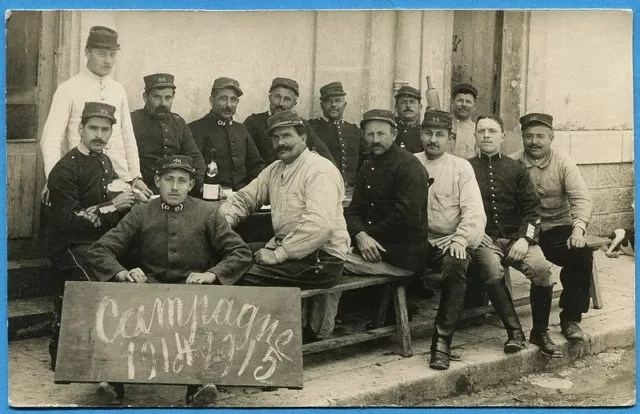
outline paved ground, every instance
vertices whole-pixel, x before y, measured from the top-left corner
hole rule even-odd
[[[430,370],[427,365],[431,330],[423,329],[412,332],[413,358],[403,358],[396,353],[398,346],[390,339],[304,356],[304,390],[279,389],[270,393],[254,388],[229,388],[223,389],[217,406],[238,407],[346,406],[360,405],[411,406],[449,396],[475,392],[511,379],[517,380],[525,375],[559,371],[580,358],[615,348],[635,347],[635,266],[632,257],[606,258],[600,250],[596,255],[605,307],[600,310],[592,309],[585,315],[582,326],[588,336],[581,346],[571,347],[560,334],[557,301],[552,309],[551,336],[562,347],[566,358],[552,361],[541,356],[537,348],[530,344],[518,354],[505,355],[502,350],[505,334],[498,318],[490,316],[484,326],[465,329],[456,333],[453,349],[463,360],[453,363],[450,370],[443,372]],[[17,341],[9,343],[9,403],[15,407],[36,406],[92,406],[101,405],[94,395],[95,386],[91,384],[57,385],[53,383],[53,373],[49,371],[45,338]],[[125,404],[133,407],[182,405],[184,397],[184,386],[133,385],[128,387]],[[418,303],[422,311],[416,318],[433,321],[436,298]],[[514,272],[512,276],[515,297],[526,296],[529,284]],[[530,309],[525,306],[517,310],[526,331],[531,327]],[[572,405],[573,397],[559,393],[556,405]],[[466,401],[461,406],[475,405],[475,401]]]

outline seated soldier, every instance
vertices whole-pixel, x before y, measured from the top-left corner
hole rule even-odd
[[[281,111],[269,118],[266,133],[272,141],[273,150],[278,160],[267,166],[252,182],[228,199],[221,209],[230,224],[234,227],[264,205],[271,204],[272,223],[275,236],[266,243],[251,243],[254,254],[254,264],[249,268],[242,281],[242,285],[281,286],[291,286],[305,288],[326,288],[335,285],[342,273],[345,258],[349,249],[349,238],[343,213],[344,184],[340,172],[331,161],[309,150],[306,145],[305,123],[294,111]],[[303,333],[305,340],[315,340],[329,337],[333,331],[339,298],[339,294],[328,294],[311,297],[311,312]]]
[[[593,252],[586,244],[584,237],[593,209],[593,205],[589,191],[575,163],[568,157],[550,147],[554,137],[552,115],[539,113],[530,113],[520,118],[524,149],[511,157],[524,161],[541,201],[541,224],[539,238],[539,244],[547,260],[561,267],[560,278],[563,289],[559,300],[561,332],[569,342],[579,342],[583,340],[583,332],[580,326],[583,314],[589,311],[593,261]],[[544,304],[544,312],[551,313],[552,287],[538,292],[540,296],[539,302]],[[532,335],[530,342],[535,343]]]
[[[452,119],[450,113],[427,109],[422,122],[422,141],[425,152],[414,154],[427,170],[434,181],[429,190],[428,201],[428,240],[430,247],[429,264],[441,268],[443,281],[439,306],[435,321],[435,330],[432,338],[430,368],[442,370],[450,367],[450,349],[453,335],[464,302],[466,285],[466,275],[472,252],[481,242],[486,221],[480,192],[473,170],[469,162],[447,152],[453,140],[451,135]]]
[[[49,348],[51,359],[51,369],[55,370],[64,285],[66,281],[93,281],[97,280],[87,266],[87,251],[92,244],[111,228],[117,224],[123,214],[130,209],[134,202],[134,193],[129,189],[112,198],[108,190],[111,183],[117,177],[111,161],[104,151],[112,133],[112,126],[115,122],[115,107],[103,103],[87,102],[84,107],[78,129],[80,144],[65,154],[55,165],[49,176],[48,186],[51,205],[47,237],[47,250],[54,269],[55,279],[54,323]]]
[[[142,283],[146,282],[200,284],[217,284],[232,285],[238,281],[251,264],[251,253],[248,247],[236,233],[231,229],[219,210],[219,205],[187,196],[195,184],[193,161],[190,157],[178,155],[162,158],[158,161],[155,183],[161,195],[147,204],[137,206],[113,229],[98,240],[89,251],[89,265],[99,281],[129,282]],[[218,391],[213,383],[199,386],[187,386],[186,405],[205,405],[214,401]],[[123,384],[101,383],[98,390],[106,400],[121,401],[124,396]],[[128,269],[118,260],[135,246],[139,249],[139,267]]]
[[[508,338],[504,346],[505,353],[516,352],[524,348],[525,338],[508,289],[504,281],[503,263],[511,266],[523,273],[531,281],[530,294],[533,324],[531,335],[532,342],[540,346],[543,354],[552,357],[561,357],[562,353],[548,336],[549,313],[542,310],[546,307],[540,300],[539,290],[553,289],[550,267],[537,243],[540,224],[540,202],[526,167],[522,162],[503,156],[500,152],[500,146],[504,138],[503,120],[495,116],[479,116],[476,126],[476,146],[481,151],[480,155],[469,160],[474,170],[482,195],[485,213],[488,218],[483,243],[474,251],[473,258],[478,267],[478,275],[484,283],[492,304],[507,330]]]
[[[427,248],[426,242],[428,174],[412,154],[399,148],[395,143],[397,132],[395,119],[390,111],[374,109],[365,113],[360,125],[364,132],[365,142],[371,151],[372,159],[365,163],[358,174],[352,200],[345,213],[347,228],[354,244],[354,253],[348,255],[345,270],[355,274],[374,274],[409,275],[422,272],[426,268]]]

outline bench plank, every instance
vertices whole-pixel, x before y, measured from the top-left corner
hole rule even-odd
[[[390,283],[396,284],[397,283],[404,283],[410,280],[411,276],[404,277],[392,276],[349,276],[343,275],[337,285],[330,288],[322,289],[310,289],[301,291],[301,297],[305,298],[321,294],[331,293],[357,289],[365,287],[380,285]]]

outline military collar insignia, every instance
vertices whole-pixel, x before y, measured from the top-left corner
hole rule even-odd
[[[177,212],[182,211],[184,208],[184,204],[180,204],[176,206],[171,206],[163,202],[162,204],[161,202],[161,209],[166,211],[170,211]]]
[[[414,128],[420,126],[420,123],[418,119],[416,122],[412,123],[407,122],[399,118],[398,117],[397,121],[399,124]]]
[[[229,125],[229,126],[233,125],[233,120],[226,121],[222,120],[217,120],[217,124],[220,126],[225,126]]]

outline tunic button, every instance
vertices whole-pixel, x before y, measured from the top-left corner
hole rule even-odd
[[[369,184],[367,187],[369,190],[371,188]]]
[[[368,221],[368,224],[372,224],[371,221]]]
[[[374,167],[372,167],[371,169],[373,172],[374,168]]]
[[[105,173],[108,173],[108,170],[105,170]]]
[[[492,167],[490,164],[489,168],[491,169]]]

